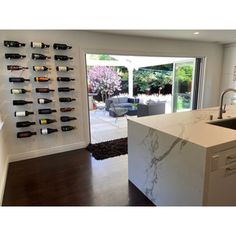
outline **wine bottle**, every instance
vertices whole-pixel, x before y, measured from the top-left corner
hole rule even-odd
[[[27,92],[32,92],[29,90],[23,89],[13,88],[15,89],[11,89],[11,94],[23,94]]]
[[[74,69],[67,66],[56,66],[56,70],[62,72],[63,72],[71,70],[75,70]]]
[[[5,40],[4,42],[4,46],[9,47],[24,47],[25,45],[25,43],[20,43],[17,41],[13,41]]]
[[[46,77],[34,77],[34,81],[39,82],[46,82],[50,81],[50,78]]]
[[[35,91],[36,89],[36,93],[47,93],[55,91],[55,90],[47,88],[36,88]]]
[[[33,125],[37,124],[34,122],[26,121],[22,121],[20,122],[16,122],[16,126],[17,128],[28,127],[32,125]]]
[[[22,55],[17,53],[6,53],[5,56],[6,59],[21,59],[26,57],[26,55]]]
[[[59,101],[62,102],[71,102],[76,100],[76,99],[68,97],[63,97],[59,98]]]
[[[69,77],[57,77],[57,81],[66,82],[73,81],[76,80]]]
[[[48,108],[46,109],[38,109],[38,114],[50,114],[53,113],[58,111]]]
[[[10,71],[19,70],[24,70],[29,68],[27,67],[26,67],[15,65],[7,65],[7,70],[12,70]]]
[[[65,87],[59,87],[58,90],[58,92],[69,92],[76,89],[73,88]]]
[[[74,108],[69,107],[65,108],[60,108],[60,111],[63,112],[70,112],[76,109]]]
[[[61,122],[66,122],[74,120],[78,120],[77,119],[76,117],[62,116],[60,118]]]
[[[39,124],[41,125],[45,125],[50,124],[56,122],[58,122],[54,119],[39,119]]]
[[[30,44],[32,48],[49,48],[50,46],[50,45],[40,42],[31,42],[31,44]]]
[[[33,66],[33,70],[36,71],[46,71],[51,70],[51,68],[44,66]]]
[[[22,117],[30,115],[33,115],[34,113],[35,112],[23,111],[16,111],[18,112],[14,112],[15,117]]]
[[[31,135],[35,135],[38,133],[29,131],[25,131],[23,132],[17,132],[17,138],[25,138],[33,136]]]
[[[55,43],[54,42],[53,47],[54,49],[58,50],[62,50],[71,49],[72,47],[73,46],[69,46],[65,44]]]
[[[58,129],[46,128],[41,128],[40,131],[41,134],[44,135],[50,134],[56,132],[58,132]]]
[[[32,101],[18,100],[13,100],[13,105],[17,105],[15,106],[22,105],[31,104],[34,102]]]
[[[70,131],[76,128],[77,127],[71,126],[61,126],[61,129],[63,132]]]
[[[53,102],[51,99],[43,98],[39,98],[37,100],[39,105],[40,104],[45,104]]]
[[[34,53],[32,53],[32,59],[37,60],[44,60],[52,58],[50,56],[46,56],[42,54]]]
[[[54,58],[55,60],[59,60],[63,61],[72,60],[73,58],[74,57],[69,57],[65,55],[55,55]]]
[[[9,80],[9,82],[18,83],[22,83],[26,81],[31,81],[29,79],[25,79],[22,77],[10,77]]]

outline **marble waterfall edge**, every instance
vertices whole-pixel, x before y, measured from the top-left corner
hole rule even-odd
[[[183,125],[179,124],[179,134],[177,138],[173,136],[151,128],[141,125],[129,120],[128,131],[128,162],[129,180],[135,184],[155,205],[160,205],[164,206],[171,205],[173,206],[178,205],[202,205],[203,199],[203,195],[205,155],[205,149],[188,141],[183,138],[185,129]]]

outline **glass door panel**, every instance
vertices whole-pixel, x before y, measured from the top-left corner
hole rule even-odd
[[[191,110],[192,108],[193,94],[193,84],[194,73],[195,63],[195,59],[192,59],[192,60],[174,63],[173,70],[173,100],[173,112],[178,112]]]

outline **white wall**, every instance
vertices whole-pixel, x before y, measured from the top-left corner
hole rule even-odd
[[[109,34],[103,34],[87,32],[78,32],[81,49],[88,52],[104,52],[116,54],[146,55],[155,56],[171,56],[194,57],[206,57],[206,64],[204,80],[204,89],[202,97],[202,107],[209,107],[218,105],[219,99],[219,93],[222,65],[223,47],[216,43],[209,43],[189,41],[179,40],[175,40],[159,39],[139,37],[121,36]]]
[[[5,185],[6,178],[7,174],[8,164],[8,157],[6,149],[6,146],[4,140],[4,129],[0,130],[0,205],[1,205],[3,197]]]
[[[235,83],[233,82],[234,66],[236,66],[236,44],[229,44],[224,46],[223,60],[222,77],[220,92],[227,88],[234,87],[235,87]]]
[[[5,137],[10,161],[12,161],[40,156],[80,148],[85,147],[88,142],[88,132],[85,125],[86,101],[83,100],[82,91],[82,87],[86,87],[81,78],[80,53],[80,44],[74,32],[70,31],[61,32],[57,31],[0,31],[0,41],[9,40],[15,40],[26,43],[26,47],[20,48],[11,48],[1,47],[1,68],[0,72],[1,78],[0,99],[4,101],[1,112],[7,114],[5,128]],[[56,118],[58,122],[47,126],[60,129],[60,125],[74,125],[78,128],[70,132],[61,132],[43,136],[39,134],[40,126],[38,122],[39,117]],[[55,54],[65,54],[73,57],[74,61],[64,62],[56,62],[52,59],[48,61],[32,61],[31,56],[32,52],[36,52],[52,56]],[[32,65],[46,65],[53,68],[52,72],[47,76],[53,79],[50,83],[37,83],[33,81],[33,77],[37,75],[46,75],[46,73],[37,73],[32,70]],[[75,107],[75,111],[68,113],[60,113],[59,108],[64,107],[58,100],[58,96],[72,97],[78,100],[67,104],[68,106]],[[21,76],[32,79],[30,83],[20,84],[13,84],[8,82],[9,76]],[[16,130],[20,131],[27,130],[33,130],[37,132],[37,136],[33,136],[29,138],[21,139],[16,139]],[[7,52],[17,52],[28,56],[22,60],[6,60],[3,55]],[[26,120],[36,121],[38,125],[20,129],[16,129],[15,125],[16,121],[21,121]],[[15,72],[7,71],[7,65],[15,64],[27,66],[31,69],[23,72],[19,71]],[[44,42],[51,45],[50,49],[33,49],[29,46],[31,41]],[[12,99],[22,99],[33,100],[35,104],[24,106],[12,106]],[[10,94],[10,88],[21,88],[22,86],[34,92],[29,94],[15,95]],[[65,43],[72,46],[72,49],[65,51],[57,51],[52,48],[54,42]],[[57,109],[58,113],[51,115],[39,116],[37,112],[38,108],[49,108]],[[35,94],[35,87],[46,87],[48,86],[56,90],[54,93],[46,94]],[[74,71],[66,73],[57,73],[55,69],[56,65],[67,65],[74,68]],[[14,117],[14,111],[25,110],[34,111],[35,115],[27,117]],[[56,100],[55,104],[41,105],[37,104],[37,97],[44,97]],[[56,76],[71,76],[77,80],[67,83],[57,83]],[[66,123],[60,123],[60,115],[76,116],[79,120]],[[68,93],[57,93],[57,87],[64,86],[74,87],[75,91]]]
[[[3,46],[1,47],[0,92],[0,100],[3,100],[2,112],[7,115],[7,121],[5,127],[5,137],[9,156],[11,161],[34,157],[84,147],[89,143],[89,131],[86,89],[85,52],[96,53],[102,53],[138,55],[163,56],[205,57],[207,62],[205,73],[205,79],[202,105],[206,107],[218,105],[220,79],[221,75],[222,49],[220,45],[213,43],[208,43],[147,38],[141,37],[134,37],[104,34],[95,32],[77,31],[19,31],[0,31],[0,42],[7,40],[16,40],[27,44],[26,48],[16,49],[8,49]],[[13,112],[21,109],[12,106],[12,101],[14,97],[10,92],[10,87],[22,87],[19,85],[13,85],[8,82],[8,77],[13,74],[6,70],[6,65],[13,63],[4,58],[4,52],[19,52],[27,55],[27,59],[17,62],[18,64],[27,65],[31,68],[35,63],[40,64],[40,62],[33,62],[29,57],[33,51],[37,51],[30,48],[29,43],[35,41],[48,43],[52,45],[55,42],[66,43],[73,46],[72,50],[65,53],[74,57],[74,61],[69,64],[76,69],[70,74],[78,80],[73,84],[77,92],[73,93],[78,99],[75,105],[77,109],[74,115],[79,118],[76,124],[79,128],[73,132],[63,133],[59,133],[46,136],[39,135],[26,139],[16,139],[16,132],[15,123],[17,119],[13,117]],[[29,72],[24,72],[23,76],[32,78],[35,73],[30,69]],[[45,50],[45,54],[55,55],[54,51],[51,46],[50,50]],[[57,89],[57,82],[53,81],[49,86]],[[55,68],[55,62],[52,60],[46,64]],[[31,82],[28,88],[36,87],[36,82]],[[32,108],[36,112],[39,105],[35,103]],[[52,73],[52,77],[56,78],[55,69]],[[59,102],[54,106],[59,110]],[[39,124],[35,128],[39,134]],[[44,50],[38,50],[39,53],[44,53]],[[56,116],[59,122],[59,112]],[[56,91],[55,98],[57,99],[58,95]],[[37,114],[33,120],[38,119]],[[57,128],[61,125],[58,121]],[[36,101],[36,95],[32,98]],[[26,96],[22,95],[22,98]]]
[[[223,60],[222,77],[220,89],[220,92],[228,88],[236,88],[236,81],[233,81],[234,78],[235,80],[236,74],[234,77],[234,68],[236,65],[236,44],[234,43],[235,44],[230,44],[224,45],[223,56]],[[231,103],[231,98],[236,96],[236,94],[232,93],[227,93],[224,100],[224,103],[228,104]]]

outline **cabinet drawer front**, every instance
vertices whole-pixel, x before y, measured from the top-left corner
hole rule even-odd
[[[236,148],[231,149],[227,150],[220,152],[219,152],[212,156],[211,163],[211,171],[217,171],[215,170],[228,167],[232,168],[234,168],[230,166],[236,164]]]

